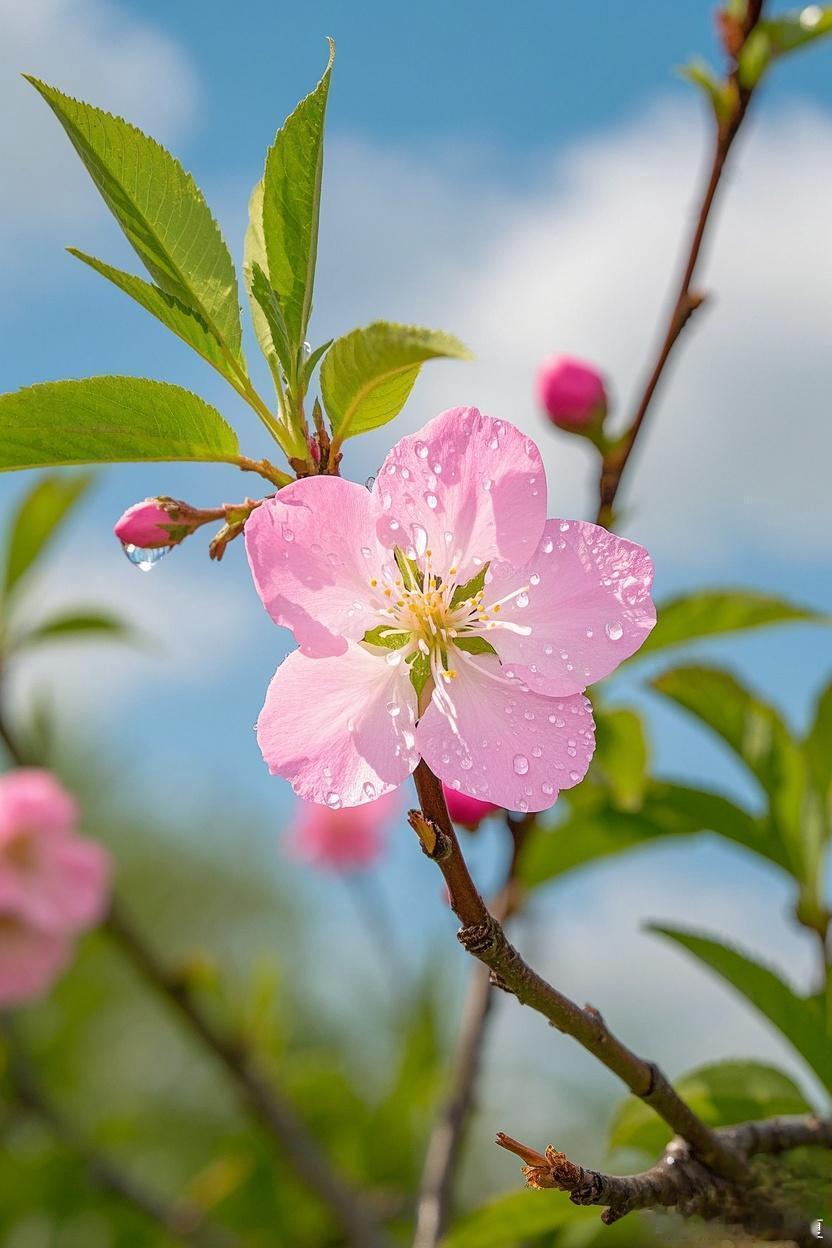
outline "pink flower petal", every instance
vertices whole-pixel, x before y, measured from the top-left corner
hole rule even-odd
[[[36,768],[19,768],[0,776],[0,846],[9,839],[17,837],[21,830],[38,830],[46,834],[63,835],[75,828],[78,818],[77,803],[49,771]]]
[[[347,639],[359,640],[378,623],[376,615],[382,604],[381,590],[374,590],[370,580],[380,580],[382,564],[390,558],[375,538],[375,514],[369,490],[355,483],[329,476],[315,476],[292,483],[254,511],[245,526],[246,551],[257,590],[273,621],[292,630],[304,653],[314,658],[345,653]]]
[[[506,564],[494,564],[484,600],[488,605],[519,589],[523,592],[501,605],[499,621],[532,630],[527,636],[499,626],[486,634],[505,666],[533,688],[554,697],[575,694],[611,672],[641,646],[657,620],[650,594],[654,565],[644,548],[587,522],[549,520],[533,558],[520,571]]]
[[[14,1006],[30,1002],[46,994],[53,983],[70,962],[74,948],[72,939],[61,933],[47,932],[10,917],[0,915],[0,1007]]]
[[[594,727],[589,702],[581,694],[563,698],[547,697],[503,676],[494,656],[466,657],[460,665],[457,677],[446,688],[456,708],[455,732],[449,719],[433,700],[416,728],[419,751],[436,775],[450,787],[511,810],[536,811],[547,809],[555,802],[559,790],[573,787],[584,777],[594,750]]]
[[[29,881],[27,904],[17,911],[21,916],[48,930],[74,932],[95,926],[102,918],[108,904],[111,867],[109,855],[101,846],[89,840],[73,836],[60,842],[43,855],[39,868],[33,871]]]
[[[483,563],[500,557],[519,566],[526,562],[537,545],[546,517],[546,481],[541,456],[535,444],[511,424],[484,416],[475,408],[455,408],[440,414],[415,435],[404,437],[392,448],[374,484],[373,497],[380,513],[377,532],[385,547],[399,546],[420,556],[429,548],[432,567],[442,575],[456,565],[460,582],[475,575]]]
[[[397,793],[391,792],[361,806],[335,810],[310,802],[301,803],[286,842],[287,852],[293,857],[316,866],[342,872],[370,867],[384,852],[389,829],[400,808],[400,800]]]
[[[450,818],[456,823],[473,830],[477,829],[482,820],[501,808],[493,803],[486,802],[455,789],[443,783],[443,790]]]
[[[391,665],[384,654],[376,654],[350,642],[344,654],[312,660],[297,650],[289,655],[274,675],[257,725],[258,743],[271,772],[287,778],[299,797],[336,808],[365,804],[403,783],[419,761],[413,745],[417,701],[406,664]]]

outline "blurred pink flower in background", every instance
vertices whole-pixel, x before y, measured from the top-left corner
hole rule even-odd
[[[546,411],[553,423],[565,429],[581,429],[601,421],[606,413],[607,399],[603,377],[594,365],[567,355],[553,355],[544,360],[539,369],[537,377],[537,393],[540,406]]]
[[[167,511],[159,505],[157,499],[153,498],[135,504],[125,511],[114,526],[114,533],[123,544],[148,549],[156,547],[167,547],[173,544],[168,526],[176,523]]]
[[[286,839],[286,850],[294,858],[322,868],[340,872],[348,872],[368,868],[382,855],[386,847],[389,829],[401,806],[396,793],[391,793],[361,806],[336,810],[313,803],[300,803]]]
[[[78,814],[75,802],[50,773],[43,770],[22,768],[0,776],[0,1005],[6,1005],[28,1000],[44,993],[71,958],[74,936],[100,922],[109,899],[110,858],[101,846],[75,834]]]
[[[442,787],[450,816],[453,821],[471,830],[475,830],[483,819],[502,808],[495,804],[479,800],[449,786],[443,782]]]

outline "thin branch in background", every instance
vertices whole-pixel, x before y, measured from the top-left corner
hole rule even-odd
[[[694,280],[713,207],[729,153],[745,118],[753,91],[741,86],[735,66],[728,75],[728,84],[733,100],[731,114],[716,126],[714,146],[709,173],[696,217],[680,281],[657,357],[649,372],[633,415],[625,433],[604,456],[598,487],[599,501],[596,522],[608,528],[614,519],[614,504],[623,476],[674,347],[690,317],[703,302],[704,294],[694,289]],[[753,0],[749,5],[745,21],[737,35],[741,41],[737,53],[759,21],[763,10],[763,0]]]
[[[148,945],[120,904],[114,901],[103,927],[116,942],[148,984],[168,1000],[189,1028],[224,1067],[245,1099],[255,1118],[278,1145],[299,1178],[335,1215],[354,1248],[381,1248],[384,1242],[375,1220],[361,1198],[335,1172],[329,1159],[322,1153],[291,1105],[265,1075],[250,1052],[238,1040],[224,1034],[205,1013],[187,984],[169,972]]]
[[[0,1023],[0,1031],[7,1053],[7,1075],[13,1095],[22,1108],[36,1115],[48,1125],[58,1140],[82,1160],[93,1183],[122,1200],[173,1237],[202,1248],[241,1248],[241,1241],[228,1230],[206,1223],[204,1212],[195,1205],[179,1200],[170,1202],[149,1189],[87,1143],[53,1102],[38,1081],[34,1068],[25,1053],[10,1019],[4,1018]]]
[[[554,1189],[567,1192],[574,1205],[604,1207],[602,1221],[609,1225],[637,1209],[672,1208],[689,1217],[694,1215],[742,1227],[751,1233],[805,1242],[810,1233],[810,1218],[798,1210],[785,1208],[780,1202],[778,1190],[765,1173],[740,1186],[720,1178],[694,1157],[684,1139],[671,1140],[661,1157],[649,1170],[634,1175],[618,1176],[585,1169],[549,1145],[544,1154],[499,1132],[495,1142],[524,1160],[523,1172],[531,1188]],[[716,1135],[748,1163],[758,1156],[776,1156],[800,1147],[832,1148],[832,1119],[803,1116],[771,1118],[718,1129]],[[828,1242],[813,1233],[814,1242]]]
[[[436,1119],[427,1147],[417,1208],[417,1224],[413,1248],[436,1248],[446,1228],[453,1192],[453,1185],[475,1096],[493,998],[490,970],[478,964],[471,973],[448,1083],[450,1092]],[[516,873],[521,847],[535,816],[531,815],[507,820],[512,837],[512,850],[503,887],[492,903],[492,912],[505,923],[518,909],[521,895],[517,885]]]
[[[463,926],[457,937],[465,949],[491,969],[492,981],[547,1018],[560,1031],[571,1036],[625,1083],[632,1093],[644,1100],[677,1134],[685,1138],[697,1156],[717,1174],[741,1182],[747,1175],[747,1165],[684,1102],[656,1065],[637,1056],[609,1031],[600,1014],[592,1008],[582,1008],[558,991],[529,966],[510,943],[501,924],[488,909],[472,879],[451,822],[440,783],[423,760],[413,772],[422,812],[412,811],[409,820],[421,839],[424,852],[436,861],[447,883],[452,908]]]

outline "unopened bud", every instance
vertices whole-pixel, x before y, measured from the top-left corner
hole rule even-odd
[[[494,804],[480,800],[443,784],[443,791],[450,816],[453,821],[472,831],[477,829],[481,821],[492,813],[503,808]]]
[[[581,431],[600,425],[606,415],[607,399],[603,377],[594,365],[566,355],[554,355],[544,360],[538,372],[537,381],[538,401],[553,423],[566,430]]]

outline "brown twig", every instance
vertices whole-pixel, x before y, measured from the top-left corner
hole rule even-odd
[[[322,1153],[291,1105],[264,1074],[253,1056],[243,1044],[227,1035],[208,1017],[185,982],[170,973],[148,945],[120,904],[114,901],[104,924],[105,929],[115,940],[144,979],[172,1005],[189,1028],[224,1067],[259,1123],[276,1142],[299,1178],[335,1215],[354,1248],[380,1248],[384,1241],[374,1219],[362,1200],[335,1172],[329,1159]]]
[[[417,1224],[413,1248],[436,1248],[445,1230],[457,1164],[462,1150],[465,1131],[473,1104],[493,997],[489,967],[477,965],[471,974],[448,1083],[450,1094],[440,1110],[429,1139],[420,1187],[417,1209]],[[507,821],[512,837],[512,850],[503,887],[492,903],[492,912],[505,923],[516,911],[520,900],[516,872],[521,847],[534,815]]]
[[[582,1168],[550,1145],[542,1154],[502,1133],[497,1134],[496,1143],[524,1160],[523,1172],[530,1187],[566,1191],[574,1205],[604,1206],[602,1221],[608,1225],[637,1209],[673,1208],[685,1216],[698,1216],[740,1226],[750,1232],[804,1243],[810,1232],[810,1221],[782,1200],[768,1173],[755,1174],[751,1159],[764,1155],[778,1155],[798,1147],[832,1148],[832,1120],[812,1116],[772,1118],[719,1129],[714,1133],[725,1146],[749,1166],[749,1179],[739,1184],[718,1176],[692,1155],[686,1142],[678,1138],[671,1141],[658,1161],[648,1171],[624,1177]]]
[[[146,1187],[88,1144],[69,1122],[43,1089],[9,1019],[3,1019],[0,1028],[7,1052],[7,1072],[13,1093],[20,1106],[41,1118],[51,1129],[56,1137],[83,1161],[93,1182],[124,1201],[174,1237],[203,1248],[239,1248],[240,1240],[226,1229],[206,1224],[204,1212],[196,1206],[183,1201],[168,1201]]]
[[[500,922],[491,914],[473,882],[448,814],[441,785],[423,760],[413,773],[422,811],[411,812],[410,821],[420,837],[424,851],[437,862],[447,884],[452,908],[463,926],[457,936],[465,949],[491,969],[492,980],[548,1019],[555,1028],[574,1038],[626,1084],[630,1091],[645,1101],[675,1132],[687,1141],[695,1155],[718,1175],[740,1181],[747,1173],[746,1163],[689,1108],[656,1065],[635,1055],[608,1029],[600,1014],[594,1009],[580,1007],[546,981],[526,963],[508,939]]]
[[[728,75],[726,84],[731,102],[730,112],[716,127],[712,160],[687,251],[686,259],[667,327],[655,361],[647,377],[632,418],[623,436],[614,442],[604,455],[598,486],[599,500],[596,522],[606,527],[612,523],[614,503],[627,465],[645,421],[652,401],[675,345],[690,317],[703,302],[705,296],[694,288],[694,280],[715,199],[729,153],[746,115],[753,91],[740,85],[735,64]],[[734,31],[734,41],[730,48],[732,55],[737,56],[743,44],[760,19],[763,7],[763,0],[754,0],[748,6],[746,18]]]

